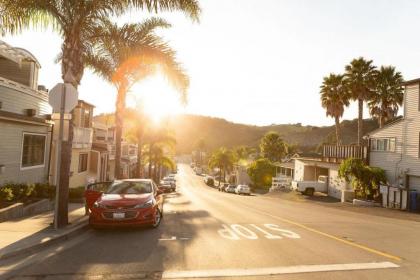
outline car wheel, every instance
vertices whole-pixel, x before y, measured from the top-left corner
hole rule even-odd
[[[160,210],[158,209],[160,208],[156,208],[155,219],[154,223],[152,225],[153,228],[157,228],[160,224],[162,218],[162,214]]]
[[[313,188],[309,188],[305,190],[305,194],[309,196],[313,196],[314,192],[314,189]]]

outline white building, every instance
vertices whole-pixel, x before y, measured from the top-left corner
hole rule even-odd
[[[420,97],[420,92],[419,87],[420,83],[420,79],[405,82],[404,100],[403,105],[404,108],[403,117],[396,120],[368,134],[370,146],[370,165],[381,168],[385,170],[390,186],[414,190],[420,193]]]

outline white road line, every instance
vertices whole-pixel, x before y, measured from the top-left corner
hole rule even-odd
[[[172,271],[167,271],[163,272],[162,277],[164,279],[191,278],[201,278],[224,277],[234,277],[257,276],[263,276],[287,274],[322,272],[341,271],[364,270],[394,268],[398,268],[399,266],[391,262],[374,262],[370,263],[359,263],[339,264],[317,265],[305,265],[293,266],[275,267],[263,268],[241,269],[231,269],[209,270]]]
[[[160,238],[159,241],[173,241],[177,239],[176,236],[172,236],[171,238]]]

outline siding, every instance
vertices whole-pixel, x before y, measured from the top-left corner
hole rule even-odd
[[[50,139],[48,132],[49,127],[43,126],[36,126],[11,122],[6,122],[0,121],[0,132],[1,136],[0,147],[0,164],[5,165],[5,173],[0,175],[0,186],[7,182],[30,183],[47,182],[48,174],[49,149]],[[40,167],[31,169],[23,170],[20,169],[23,137],[23,132],[28,132],[45,134],[47,135],[46,144],[46,149],[44,167]]]
[[[36,114],[38,117],[42,115],[49,114],[52,112],[50,105],[48,103],[48,94],[40,91],[35,91],[28,88],[26,89],[19,89],[0,80],[0,102],[2,102],[2,106],[1,110],[14,113],[20,114],[24,114],[26,109],[36,109]]]
[[[419,99],[419,84],[414,84],[406,87],[405,96],[405,126],[403,130],[403,134],[405,139],[405,145],[403,153],[403,161],[401,165],[409,175],[420,176],[419,142],[420,124]]]
[[[396,143],[395,152],[375,151],[370,151],[370,165],[375,167],[379,167],[385,170],[389,183],[392,184],[397,183],[397,179],[399,171],[399,164],[402,160],[403,140],[402,134],[403,128],[405,124],[404,119],[395,123],[378,130],[370,135],[370,138],[396,138]]]

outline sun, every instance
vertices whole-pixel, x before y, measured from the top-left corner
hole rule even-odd
[[[153,76],[133,86],[127,98],[127,106],[134,108],[142,108],[145,114],[149,116],[152,121],[156,124],[160,123],[165,118],[173,116],[181,113],[185,110],[180,101],[179,93],[171,87],[165,79],[160,76]]]

